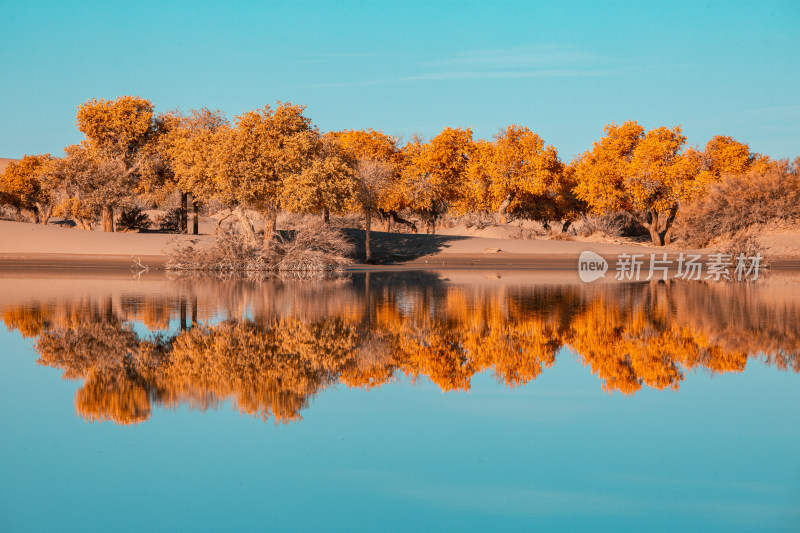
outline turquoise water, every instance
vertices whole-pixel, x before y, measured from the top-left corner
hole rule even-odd
[[[60,295],[37,279],[4,277],[0,284],[31,295],[4,299],[0,365],[2,459],[0,463],[0,531],[212,531],[229,530],[321,531],[794,531],[800,524],[800,453],[798,347],[797,301],[778,285],[754,287],[631,285],[586,286],[527,283],[523,275],[510,279],[445,275],[385,274],[333,282],[231,282],[109,279],[69,284]],[[492,352],[510,344],[513,355],[547,346],[539,370],[506,374]],[[180,355],[180,343],[194,342],[191,354],[226,332],[222,342],[237,343],[247,362],[214,366],[227,352],[218,345],[203,355]],[[92,350],[89,336],[67,348],[55,341],[102,323],[105,348]],[[232,334],[244,326],[249,339],[270,334],[280,325],[295,332],[267,350]],[[614,387],[610,361],[636,361],[633,381]],[[350,344],[321,351],[323,329],[339,336],[352,335]],[[125,354],[113,352],[112,327],[133,333]],[[591,346],[613,329],[618,352],[590,352]],[[142,364],[147,341],[161,350]],[[679,369],[681,378],[661,379],[666,367]],[[247,394],[261,391],[274,397],[247,402]],[[354,375],[373,377],[372,386],[357,385]],[[295,345],[308,331],[318,342]],[[264,382],[251,372],[279,372]],[[100,383],[85,400],[88,382]],[[681,350],[668,348],[665,338],[676,342]],[[700,324],[687,334],[686,322]]]

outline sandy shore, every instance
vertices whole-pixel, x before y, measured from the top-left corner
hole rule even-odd
[[[673,258],[683,250],[671,246],[661,248],[631,243],[594,242],[585,240],[511,239],[458,234],[455,229],[436,235],[372,232],[373,255],[385,265],[371,268],[479,268],[574,269],[581,251],[592,251],[608,259],[616,258],[620,254],[668,254]],[[152,268],[161,268],[166,263],[168,250],[174,245],[191,241],[201,244],[213,243],[212,223],[201,224],[201,235],[194,236],[154,233],[107,233],[100,231],[86,231],[49,224],[45,226],[22,222],[0,221],[0,269],[24,269],[135,269],[137,261]],[[800,259],[795,255],[773,256],[774,265],[800,268]],[[363,246],[363,232],[350,229],[349,234],[359,247]],[[355,264],[353,269],[362,269],[366,266]]]

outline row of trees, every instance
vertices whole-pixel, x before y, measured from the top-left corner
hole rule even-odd
[[[605,126],[605,135],[589,150],[567,164],[559,159],[556,149],[526,127],[512,125],[499,132],[492,141],[474,139],[470,128],[447,128],[427,142],[416,135],[402,147],[397,139],[375,130],[355,130],[321,133],[304,114],[304,107],[284,102],[242,114],[231,122],[220,112],[206,109],[156,114],[150,100],[126,95],[115,100],[90,100],[79,106],[76,123],[85,138],[80,144],[67,147],[62,157],[35,154],[10,165],[0,180],[0,200],[30,215],[31,219],[45,224],[52,213],[73,218],[79,227],[88,228],[100,218],[106,231],[114,231],[115,212],[134,202],[160,203],[172,194],[181,194],[184,230],[189,195],[197,215],[198,205],[218,200],[237,217],[248,240],[256,242],[257,234],[248,211],[262,212],[267,221],[262,242],[266,248],[271,244],[280,210],[323,214],[361,211],[365,216],[369,259],[369,234],[373,215],[417,229],[400,214],[409,211],[421,219],[431,234],[444,213],[494,212],[501,223],[511,216],[569,223],[582,214],[627,211],[650,231],[654,244],[667,244],[680,206],[701,196],[709,185],[729,173],[741,173],[773,164],[768,158],[752,153],[748,146],[729,137],[715,136],[703,150],[688,148],[680,127],[646,130],[634,121]]]

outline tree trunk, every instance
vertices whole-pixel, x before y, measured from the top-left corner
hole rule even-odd
[[[658,231],[658,218],[659,220],[658,212],[649,211],[645,213],[644,218],[634,216],[648,231],[651,237],[652,243],[657,246],[662,246],[663,244],[661,237]]]
[[[396,211],[389,211],[388,213],[392,221],[406,226],[414,233],[417,233],[418,229],[417,230],[416,224],[399,216]]]
[[[365,263],[370,264],[372,261],[370,236],[371,238],[371,221],[372,221],[370,209],[366,209],[365,212]]]
[[[279,212],[276,207],[268,207],[264,213],[266,220],[263,239],[263,247],[266,251],[271,248],[273,242],[277,232],[277,219]]]
[[[677,214],[678,208],[678,204],[674,204],[670,210],[666,220],[665,225],[662,236],[662,242],[666,245],[670,244],[671,240],[671,235],[673,224]]]
[[[497,211],[497,215],[498,223],[508,223],[507,210],[514,198],[514,193],[509,193],[501,204]]]
[[[426,233],[429,234],[435,234],[436,217],[432,215],[427,217],[426,218]]]
[[[256,241],[254,228],[251,221],[249,217],[241,207],[237,206],[234,210],[234,214],[236,215],[239,220],[242,227],[243,233],[248,244],[254,245]]]
[[[648,230],[650,234],[653,243],[657,246],[663,246],[664,244],[661,233],[657,230],[657,222],[645,226]]]
[[[187,309],[186,300],[185,296],[181,296],[179,302],[180,327],[180,331],[186,331],[187,313]]]
[[[193,203],[193,234],[198,236],[199,232],[199,204],[193,194],[192,205]]]
[[[327,207],[323,209],[323,220],[326,225],[330,225],[330,212],[328,208]]]
[[[114,232],[114,212],[113,207],[109,206],[104,206],[102,213],[102,219],[103,227],[105,232]]]
[[[671,232],[678,209],[678,204],[674,204],[670,209],[667,215],[663,229],[660,229],[659,213],[656,211],[648,211],[643,219],[637,212],[628,212],[647,229],[650,234],[652,242],[657,246],[663,246],[671,242]]]
[[[197,294],[193,293],[192,299],[191,314],[191,326],[197,326],[198,310],[198,305]]]
[[[180,215],[179,232],[182,234],[188,234],[188,210],[187,206],[188,202],[188,193],[182,191],[181,196]]]
[[[46,225],[48,222],[52,212],[52,206],[39,203],[37,203],[37,208],[39,220],[37,221],[41,224]]]

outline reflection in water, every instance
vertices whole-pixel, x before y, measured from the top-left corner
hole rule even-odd
[[[686,283],[582,285],[460,285],[443,282],[436,274],[369,274],[333,282],[180,281],[174,296],[89,297],[4,307],[2,321],[26,337],[34,338],[40,364],[64,370],[64,378],[84,380],[75,398],[77,412],[88,420],[138,423],[149,418],[152,405],[171,407],[187,405],[203,411],[229,399],[244,413],[278,421],[295,421],[311,396],[337,382],[352,387],[377,387],[403,374],[414,380],[424,376],[446,391],[469,389],[472,376],[488,370],[509,387],[527,384],[551,367],[564,346],[576,354],[608,391],[632,394],[644,387],[678,389],[688,370],[703,368],[711,372],[742,372],[751,356],[784,370],[800,371],[800,307],[795,302],[769,303],[759,285]],[[170,321],[178,319],[180,325],[170,333]]]

